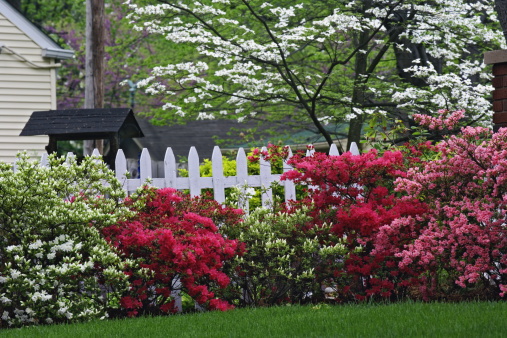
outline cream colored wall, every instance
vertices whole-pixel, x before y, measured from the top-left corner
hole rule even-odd
[[[13,162],[17,151],[26,150],[31,154],[40,156],[48,142],[48,136],[36,136],[22,137],[18,136],[33,111],[56,109],[56,69],[46,69],[36,68],[5,49],[0,54],[0,161]],[[41,57],[41,48],[8,20],[0,14],[0,42],[23,56],[38,65],[47,65],[55,62],[51,59],[46,59]]]

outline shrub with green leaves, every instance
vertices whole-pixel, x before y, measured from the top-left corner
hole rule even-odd
[[[343,260],[348,256],[348,251],[343,244],[345,239],[334,235],[331,229],[331,225],[318,225],[312,224],[312,219],[308,215],[308,208],[304,206],[291,212],[280,212],[276,213],[264,208],[259,208],[255,210],[240,223],[233,225],[225,225],[219,230],[230,239],[237,239],[245,244],[246,251],[243,257],[236,257],[228,268],[231,283],[225,297],[236,297],[228,300],[238,305],[271,305],[285,303],[304,303],[322,300],[324,295],[321,287],[332,279],[334,271],[341,269]]]
[[[14,172],[11,164],[0,163],[0,314],[1,318],[0,327],[6,327],[87,320],[106,316],[120,293],[129,288],[123,268],[127,261],[122,261],[113,248],[107,243],[98,230],[103,227],[115,223],[130,211],[121,204],[126,195],[114,175],[100,159],[87,157],[79,164],[73,159],[67,160],[50,155],[48,167],[43,167],[36,161],[31,161],[26,154],[20,154]]]
[[[284,188],[275,181],[272,185],[264,189],[260,188],[250,188],[254,191],[249,198],[249,209],[252,210],[261,207],[261,195],[265,193],[265,189],[271,188],[273,192],[273,207],[282,203],[285,201]],[[283,155],[280,154],[284,148],[270,144],[267,152],[272,158],[270,159],[271,165],[271,170],[272,174],[283,174]],[[260,175],[260,165],[258,155],[261,151],[257,148],[253,148],[247,155],[247,163],[248,175]],[[224,176],[236,176],[236,160],[223,156],[222,155],[223,171]],[[205,158],[199,168],[201,177],[212,177],[212,161]],[[304,186],[296,186],[296,199],[300,200],[307,196],[307,194]],[[226,199],[230,202],[238,199],[233,196],[238,189],[228,188],[225,191]],[[188,169],[180,169],[179,173],[181,177],[188,177]],[[204,191],[211,191],[211,189],[205,189]]]

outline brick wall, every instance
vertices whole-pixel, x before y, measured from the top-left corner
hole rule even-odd
[[[494,132],[495,131],[502,127],[507,127],[507,50],[500,50],[498,51],[486,52],[484,56],[484,63],[493,65],[493,73],[494,77],[492,83],[494,90],[492,94],[494,115],[493,113]]]

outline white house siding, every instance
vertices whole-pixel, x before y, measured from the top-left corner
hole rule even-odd
[[[48,142],[48,136],[34,136],[22,137],[18,136],[33,111],[56,109],[56,69],[36,68],[5,49],[0,53],[0,161],[13,162],[18,151],[26,150],[31,154],[39,156]],[[41,58],[41,48],[4,16],[0,15],[0,43],[15,51],[37,65],[48,65],[54,63],[53,59]]]

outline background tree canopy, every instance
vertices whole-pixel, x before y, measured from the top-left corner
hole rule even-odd
[[[155,124],[173,124],[198,119],[233,119],[239,121],[257,121],[268,134],[274,128],[289,130],[306,128],[321,136],[330,144],[337,139],[359,142],[363,128],[369,121],[374,130],[381,124],[388,128],[397,120],[407,128],[413,123],[409,116],[414,113],[435,113],[440,109],[465,109],[469,123],[491,123],[489,73],[482,61],[483,51],[505,48],[505,42],[493,8],[493,1],[438,0],[431,2],[416,0],[299,1],[279,0],[268,2],[253,0],[206,0],[202,1],[130,0],[126,5],[119,0],[106,0],[106,91],[105,106],[116,107],[135,104],[136,111],[150,117]],[[85,4],[83,0],[46,1],[38,0],[10,0],[28,17],[77,51],[76,58],[66,64],[59,73],[59,108],[81,107],[84,90],[84,48]],[[399,136],[406,138],[410,136],[406,129]],[[134,91],[136,84],[145,89]]]
[[[324,126],[349,123],[348,142],[359,142],[362,124],[374,115],[386,117],[417,112],[435,113],[439,109],[465,109],[471,121],[488,120],[491,116],[488,97],[490,90],[488,72],[482,62],[482,51],[500,48],[505,44],[494,13],[492,0],[477,2],[440,0],[431,2],[415,0],[297,1],[281,0],[270,2],[252,0],[192,1],[159,1],[153,4],[132,0],[130,17],[138,29],[162,36],[176,45],[192,47],[200,57],[154,68],[149,77],[141,83],[149,93],[163,97],[165,109],[151,112],[160,123],[167,123],[189,119],[233,118],[239,120],[258,119],[268,123],[280,122],[301,125],[311,122],[329,144],[336,136]]]

